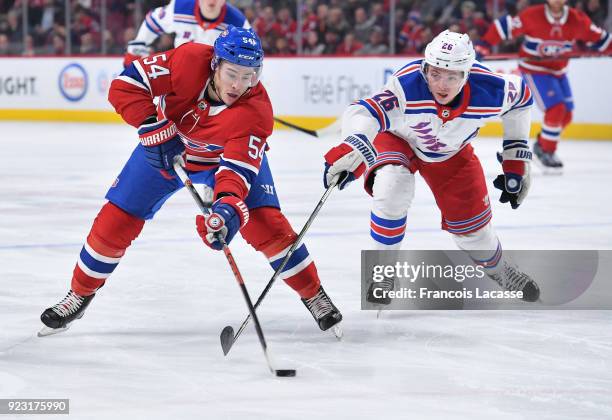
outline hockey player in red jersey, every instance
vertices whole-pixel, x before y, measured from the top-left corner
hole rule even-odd
[[[493,23],[483,38],[484,42],[492,45],[521,36],[525,36],[519,52],[519,68],[532,91],[539,108],[545,113],[541,130],[534,145],[534,152],[543,166],[560,170],[563,165],[556,152],[562,130],[571,122],[574,105],[572,94],[567,75],[568,55],[574,48],[576,41],[584,41],[595,50],[604,52],[610,48],[612,37],[604,30],[593,24],[587,15],[580,11],[567,6],[565,0],[548,0],[546,4],[527,7],[515,17],[504,16]]]
[[[487,275],[506,290],[522,292],[524,301],[537,301],[540,293],[537,283],[522,271],[505,255],[491,222],[492,210],[483,170],[471,143],[487,120],[500,117],[504,126],[503,152],[499,154],[503,173],[494,180],[494,186],[502,191],[499,200],[517,210],[529,192],[531,154],[528,144],[531,116],[532,96],[524,81],[518,76],[496,74],[475,60],[475,52],[468,35],[447,31],[441,33],[426,46],[424,58],[411,61],[392,75],[385,86],[373,95],[351,104],[342,116],[342,143],[332,148],[325,156],[324,183],[326,187],[335,179],[339,179],[339,189],[364,174],[365,190],[373,197],[370,225],[373,249],[393,251],[400,248],[408,221],[407,215],[415,194],[415,176],[418,171],[431,190],[441,214],[441,228],[450,233],[458,247],[467,252],[475,262],[483,267]],[[389,277],[370,286],[366,299],[371,303],[387,304],[391,301],[383,295],[395,287],[395,278]],[[374,289],[381,290],[383,297],[374,294]]]
[[[297,236],[281,211],[265,151],[273,125],[272,108],[266,90],[259,81],[263,57],[260,40],[252,30],[231,27],[217,39],[214,46],[190,43],[173,50],[137,60],[125,69],[111,84],[109,100],[125,121],[138,129],[140,142],[107,194],[107,200],[95,220],[75,266],[69,293],[63,300],[43,312],[41,319],[46,326],[41,335],[62,331],[82,315],[96,293],[116,267],[130,244],[140,233],[146,221],[152,218],[170,196],[184,186],[172,168],[174,156],[183,155],[191,181],[213,187],[214,195],[210,216],[197,216],[196,221],[197,230],[206,245],[215,250],[222,249],[216,235],[221,235],[228,244],[238,231],[250,245],[265,255],[274,270],[280,265]],[[279,276],[298,293],[322,330],[327,330],[341,321],[342,316],[321,287],[316,267],[303,243],[295,251]],[[222,223],[206,223],[212,218]],[[152,101],[158,97],[158,106]]]

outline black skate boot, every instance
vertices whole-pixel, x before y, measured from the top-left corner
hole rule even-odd
[[[58,333],[66,330],[74,320],[79,319],[83,316],[85,310],[95,295],[95,293],[88,296],[81,296],[70,290],[64,299],[55,305],[45,310],[42,314],[40,318],[43,323],[46,327],[38,333],[39,337]]]
[[[526,274],[522,272],[516,266],[503,261],[503,266],[500,271],[489,275],[490,278],[500,285],[503,289],[511,291],[523,291],[523,300],[527,302],[534,302],[538,300],[540,295],[540,289],[536,282]]]
[[[335,326],[342,320],[342,315],[327,295],[322,286],[321,286],[317,294],[309,299],[301,299],[302,301],[313,316],[319,327],[323,332]],[[335,332],[334,332],[337,336],[339,335]]]
[[[553,152],[545,152],[541,147],[538,140],[533,145],[533,151],[537,158],[539,162],[544,168],[558,171],[563,168],[563,164],[557,155]]]
[[[395,282],[393,277],[386,277],[379,282],[372,282],[370,286],[366,295],[366,301],[375,304],[384,305],[388,305],[391,303],[391,299],[388,295],[388,292],[393,291],[395,286]]]

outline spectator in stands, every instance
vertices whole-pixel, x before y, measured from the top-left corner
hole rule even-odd
[[[291,55],[293,52],[290,47],[287,39],[283,37],[279,37],[275,39],[275,41],[273,53],[279,55]]]
[[[357,40],[355,34],[352,32],[347,32],[344,37],[343,42],[337,47],[335,51],[336,55],[348,56],[353,55],[363,48],[364,44]]]
[[[476,4],[473,2],[468,0],[461,4],[461,18],[458,23],[460,28],[461,33],[466,33],[473,28],[477,29],[477,33],[484,35],[484,34],[488,28],[489,24],[484,18],[484,13],[477,11]]]
[[[253,23],[253,26],[256,32],[260,37],[264,37],[270,34],[274,31],[275,21],[275,17],[274,10],[271,6],[267,6],[259,13],[257,17]]]
[[[385,11],[384,6],[382,2],[378,3],[374,3],[371,7],[370,14],[374,17],[375,21],[374,26],[378,26],[380,28],[389,28],[389,14]]]
[[[296,49],[295,36],[297,28],[297,24],[295,20],[294,20],[288,7],[284,7],[279,10],[277,14],[277,19],[274,28],[275,36],[284,38],[287,42],[287,47],[291,50],[288,52],[295,52]],[[277,47],[278,50],[278,44]]]
[[[369,42],[361,49],[357,53],[357,55],[381,55],[388,54],[389,48],[385,41],[383,29],[377,26],[374,26],[371,33],[369,38]]]
[[[84,54],[90,55],[99,52],[95,42],[93,34],[88,32],[82,34],[80,38],[79,53]]]
[[[586,6],[584,11],[591,19],[594,24],[600,27],[605,25],[606,18],[606,14],[605,10],[601,6],[600,0],[586,0]]]
[[[6,18],[8,29],[7,35],[10,43],[14,45],[18,45],[20,50],[22,48],[23,34],[22,28],[21,21],[18,14],[16,9],[12,9],[7,13]]]
[[[357,7],[354,12],[354,25],[353,29],[356,40],[362,43],[367,42],[371,30],[375,23],[376,17],[372,16],[368,17],[366,11],[365,7]]]
[[[323,43],[319,42],[319,37],[317,32],[313,30],[306,32],[306,42],[303,48],[303,54],[308,55],[319,55],[323,54],[325,47]]]
[[[340,41],[340,36],[336,31],[330,30],[325,33],[325,41],[324,46],[325,44],[324,54],[329,55],[334,54],[338,45]]]
[[[132,26],[136,9],[142,14],[153,7],[170,0],[146,0],[136,4],[136,0],[106,0],[107,19],[105,29],[101,28],[99,14],[102,0],[72,0],[71,34],[67,34],[63,26],[66,0],[0,0],[0,33],[7,37],[10,51],[16,54],[22,54],[24,50],[21,10],[23,1],[27,1],[29,22],[28,33],[32,35],[35,48],[42,52],[64,54],[66,36],[71,36],[74,52],[91,51],[91,40],[97,47],[93,53],[100,53],[102,41],[108,53],[116,53],[116,46],[123,48],[126,42],[122,36]],[[366,44],[359,54],[385,54],[389,52],[388,42],[390,0],[302,0],[303,21],[302,32],[304,54],[355,54],[357,42]],[[495,4],[499,5],[498,16],[508,12],[514,15],[530,4],[528,0],[396,0],[396,52],[400,54],[416,54],[422,51],[423,41],[449,27],[458,31],[470,31],[474,36],[482,34],[485,18],[492,18]],[[261,38],[266,52],[271,53],[287,50],[284,41],[277,45],[277,38],[284,38],[291,54],[297,52],[296,0],[229,0],[241,8]],[[605,25],[607,14],[607,2],[600,0],[578,0],[576,6],[581,8],[597,25]],[[501,51],[512,52],[517,51],[517,45],[510,44],[503,45]],[[372,38],[379,38],[383,40],[376,45],[372,44]],[[83,35],[86,46],[80,46]]]
[[[25,38],[23,47],[21,55],[24,56],[32,56],[36,55],[36,51],[35,46],[34,39],[32,35],[28,34]]]
[[[408,54],[412,54],[416,53],[420,45],[421,33],[424,28],[420,20],[419,14],[411,12],[408,18],[400,31],[397,39],[398,47],[398,52]]]
[[[55,32],[52,36],[52,42],[51,46],[47,48],[47,53],[51,55],[61,55],[65,54],[66,50],[66,44],[64,35]]]
[[[329,10],[328,19],[328,27],[337,33],[340,39],[344,38],[344,34],[350,29],[350,27],[340,7],[334,7]]]
[[[4,33],[0,33],[0,56],[12,55],[11,54],[10,45],[8,36]]]

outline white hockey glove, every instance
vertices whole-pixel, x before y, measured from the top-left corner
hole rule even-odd
[[[369,166],[373,165],[376,158],[376,151],[365,135],[359,135],[349,136],[341,144],[330,149],[325,155],[324,186],[327,189],[334,180],[338,179],[338,188],[342,191],[348,184],[361,176]]]

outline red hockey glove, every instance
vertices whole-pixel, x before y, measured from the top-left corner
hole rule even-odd
[[[238,231],[249,221],[249,212],[245,202],[234,196],[224,196],[213,203],[211,208],[212,214],[205,216],[200,215],[196,216],[196,226],[198,233],[206,245],[215,250],[222,250],[222,245],[218,237],[223,238],[228,245]]]

